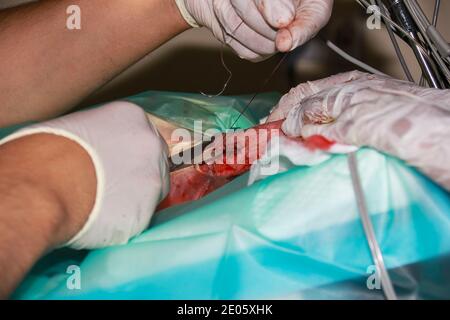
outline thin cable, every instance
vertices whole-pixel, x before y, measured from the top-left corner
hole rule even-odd
[[[382,289],[387,300],[396,300],[398,299],[385,265],[381,250],[378,244],[371,219],[369,214],[358,168],[356,154],[354,152],[348,155],[348,163],[357,205],[361,218],[367,241],[371,252],[372,258],[376,268],[377,274],[380,278]]]
[[[232,79],[233,75],[232,71],[230,69],[226,64],[224,57],[224,51],[225,45],[223,44],[228,44],[228,42],[225,35],[224,28],[222,28],[222,34],[224,43],[223,43],[222,44],[220,54],[221,63],[224,68],[227,72],[228,73],[228,77],[226,81],[223,86],[222,90],[219,93],[212,95],[200,91],[200,94],[206,97],[211,98],[217,97],[222,95],[224,93]],[[242,20],[232,32],[233,33],[229,34],[232,39],[234,35],[234,34],[241,26],[244,22]]]
[[[422,72],[421,77],[419,82],[419,86],[424,87],[428,84],[427,83],[423,73]]]
[[[285,53],[269,76],[264,82],[260,88],[253,96],[242,112],[234,122],[231,127],[232,129],[242,116],[248,109],[254,100],[264,89],[274,75],[278,70],[289,53]],[[222,46],[221,55],[221,61],[223,66],[228,72],[229,76],[222,89],[218,94],[214,95],[209,95],[203,92],[200,92],[202,95],[207,97],[212,98],[222,95],[225,91],[229,84],[232,78],[233,74],[226,64],[224,60],[223,53],[223,48]],[[237,26],[231,33],[226,32],[230,37],[230,39],[234,39],[234,35],[236,31],[240,28],[244,21],[241,21]],[[228,42],[225,35],[224,28],[222,28],[223,39],[225,44],[228,44]]]
[[[387,76],[386,74],[380,71],[361,61],[347,53],[338,47],[332,42],[328,40],[326,42],[327,46],[337,54],[346,60],[359,67],[371,73],[383,76]]]
[[[392,30],[391,26],[387,20],[383,18],[389,36],[394,48],[396,54],[404,72],[408,80],[413,83],[415,82],[400,48],[395,35]],[[385,14],[386,15],[387,15],[384,7],[380,0],[376,0],[376,2],[379,8],[380,8],[380,12]]]
[[[435,0],[435,4],[434,11],[433,15],[432,24],[434,27],[437,27],[438,19],[439,14],[440,10],[441,1],[439,0]]]
[[[254,94],[249,102],[233,123],[230,129],[234,129],[236,124],[242,116],[249,108],[252,103],[259,94],[263,91],[266,86],[270,81],[277,71],[278,71],[282,64],[289,54],[289,52],[285,53],[271,73],[265,80],[256,93]]]
[[[220,96],[224,93],[232,79],[233,75],[232,71],[229,69],[225,62],[224,57],[224,46],[222,43],[220,58],[221,56],[221,61],[222,65],[227,72],[228,73],[228,77],[226,81],[223,86],[222,90],[218,93],[213,95],[208,94],[201,91],[200,90],[200,94],[209,98],[212,98]]]

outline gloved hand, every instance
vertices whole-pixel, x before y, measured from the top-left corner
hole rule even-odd
[[[423,88],[411,83],[385,77],[356,72],[351,72],[326,79],[300,85],[282,99],[274,113],[275,117],[279,117],[287,113],[287,118],[283,125],[283,130],[287,135],[308,137],[314,135],[321,135],[329,139],[342,143],[359,146],[369,146],[397,157],[416,167],[450,192],[450,90],[444,90]]]
[[[29,135],[39,133],[49,133],[64,137],[76,142],[84,148],[91,158],[94,166],[97,180],[96,197],[94,206],[85,225],[66,245],[78,249],[90,249],[126,243],[130,238],[142,232],[148,225],[156,207],[167,195],[169,188],[169,179],[167,155],[167,146],[152,123],[149,122],[144,111],[136,105],[126,102],[114,102],[96,109],[75,113],[53,120],[34,125],[21,130],[7,138],[3,143]]]
[[[242,58],[253,61],[258,61],[279,51],[287,52],[303,44],[316,35],[321,28],[325,26],[331,15],[333,0],[175,0],[185,20],[193,27],[204,26],[210,29],[216,38],[230,46]]]

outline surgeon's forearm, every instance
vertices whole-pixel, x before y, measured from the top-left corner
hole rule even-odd
[[[55,200],[46,192],[38,189],[31,183],[21,180],[5,178],[0,180],[0,299],[8,298],[7,297],[25,275],[40,256],[44,254],[51,240],[50,238],[56,231],[61,222],[58,218],[61,208]]]
[[[8,296],[40,257],[49,250],[70,240],[84,224],[93,206],[95,197],[96,183],[95,171],[89,156],[79,145],[65,138],[46,134],[39,134],[18,139],[0,146],[0,299]]]
[[[169,39],[188,28],[187,24],[181,16],[173,0],[48,0],[0,12],[0,127],[29,120],[40,120],[66,112],[88,95],[103,85],[129,66],[137,61]],[[78,5],[81,10],[81,30],[69,30],[65,24],[69,15],[65,12],[70,5]]]

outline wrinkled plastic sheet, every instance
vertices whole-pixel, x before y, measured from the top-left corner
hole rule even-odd
[[[297,167],[247,187],[248,176],[243,176],[199,201],[165,210],[154,218],[151,228],[125,245],[87,252],[64,249],[53,252],[39,261],[14,295],[18,299],[284,299],[384,299],[383,292],[379,286],[355,201],[346,155],[337,155],[316,167]],[[357,154],[363,187],[377,238],[397,294],[402,299],[450,299],[450,194],[401,161],[369,149],[362,149]],[[81,273],[81,290],[70,290],[67,285],[70,275],[66,269],[72,265],[80,266]],[[258,117],[245,117],[246,121],[255,122]]]
[[[276,93],[264,93],[257,96],[247,108],[252,96],[241,96],[233,97],[219,96],[210,98],[199,94],[166,92],[155,92],[151,91],[125,99],[140,106],[148,112],[172,123],[180,127],[194,131],[195,127],[195,121],[201,120],[203,131],[214,129],[224,131],[233,127],[245,129],[255,125],[262,118],[267,115],[280,98],[280,95]]]

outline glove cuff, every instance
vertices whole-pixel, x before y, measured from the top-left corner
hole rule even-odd
[[[65,138],[75,142],[81,146],[88,154],[91,159],[94,166],[97,182],[96,194],[94,206],[89,214],[88,219],[81,230],[71,239],[65,244],[60,247],[70,246],[77,242],[81,238],[84,236],[91,227],[93,223],[97,218],[100,212],[101,203],[100,199],[103,199],[104,189],[104,172],[99,157],[93,148],[87,143],[76,135],[65,130],[62,130],[49,127],[36,127],[34,128],[25,128],[9,136],[0,142],[0,145],[15,140],[36,134],[41,134],[43,133],[50,134]]]
[[[196,28],[200,27],[200,26],[196,21],[192,15],[191,15],[187,9],[185,4],[185,0],[175,0],[175,2],[177,5],[181,14],[185,20],[191,27]]]
[[[70,246],[74,244],[85,235],[99,215],[101,204],[101,200],[104,196],[104,180],[105,180],[103,167],[99,158],[99,157],[93,148],[81,138],[74,134],[65,130],[48,127],[38,127],[36,124],[35,127],[21,129],[17,132],[7,137],[0,142],[0,145],[17,139],[36,134],[50,134],[66,138],[80,145],[88,154],[94,166],[97,181],[96,194],[94,205],[89,214],[88,219],[80,231],[66,243],[60,246],[61,247]]]
[[[94,167],[97,180],[97,185],[95,202],[87,220],[81,230],[65,245],[75,249],[91,249],[127,243],[131,238],[141,233],[147,228],[156,207],[169,191],[167,152],[154,125],[148,121],[144,111],[139,107],[131,103],[118,101],[99,108],[71,114],[23,129],[1,141],[0,144],[26,136],[41,133],[51,134],[63,137],[73,141],[81,146],[87,152],[91,159]]]

